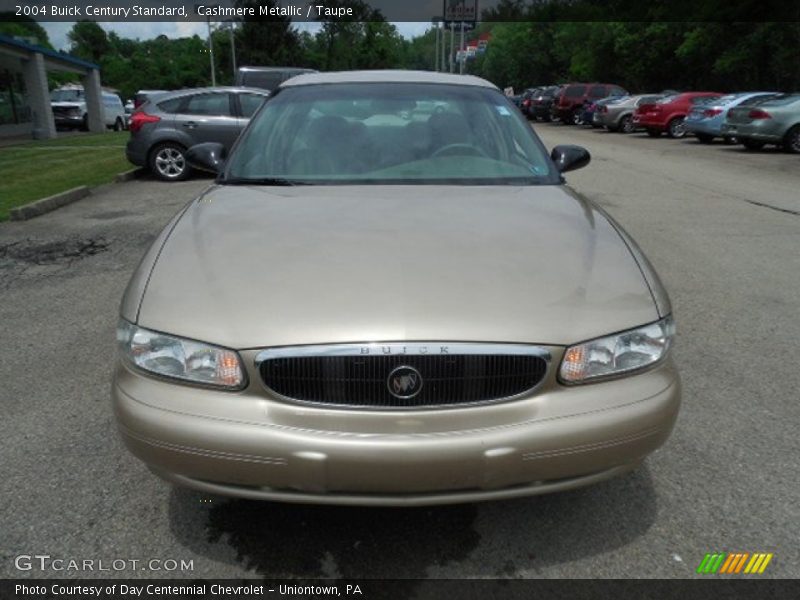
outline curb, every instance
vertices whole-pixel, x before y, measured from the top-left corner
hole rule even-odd
[[[80,186],[70,190],[44,198],[23,206],[12,209],[9,214],[10,220],[17,221],[27,220],[52,211],[58,208],[74,202],[83,198],[90,194],[90,188],[87,186]]]
[[[92,187],[84,186],[80,186],[36,201],[26,205],[12,209],[9,214],[9,220],[16,221],[23,221],[42,215],[79,200],[91,194]],[[112,183],[124,183],[140,177],[147,172],[141,168],[136,168],[115,175]]]
[[[114,183],[120,183],[127,182],[140,177],[147,172],[142,168],[136,168],[128,171],[123,172],[116,175],[114,179]]]

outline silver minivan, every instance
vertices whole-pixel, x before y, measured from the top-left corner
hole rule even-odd
[[[165,94],[149,99],[134,111],[130,118],[129,127],[131,135],[126,148],[126,156],[134,165],[148,167],[156,177],[165,181],[179,181],[188,177],[190,170],[185,158],[185,152],[190,146],[204,142],[219,142],[229,151],[254,112],[258,110],[269,94],[265,90],[240,87],[192,88]]]

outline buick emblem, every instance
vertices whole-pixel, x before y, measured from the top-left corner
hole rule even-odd
[[[423,382],[421,375],[415,368],[408,366],[397,366],[389,375],[387,379],[387,387],[391,395],[399,399],[409,399],[418,395],[422,388]]]

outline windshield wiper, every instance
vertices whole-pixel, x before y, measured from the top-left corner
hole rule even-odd
[[[275,178],[265,177],[263,178],[229,178],[223,179],[218,183],[232,185],[256,185],[279,186],[309,185],[308,183],[284,178]]]

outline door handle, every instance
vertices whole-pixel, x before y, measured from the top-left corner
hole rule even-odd
[[[193,129],[197,127],[197,122],[193,121],[188,121],[183,124],[184,127],[191,129]]]

